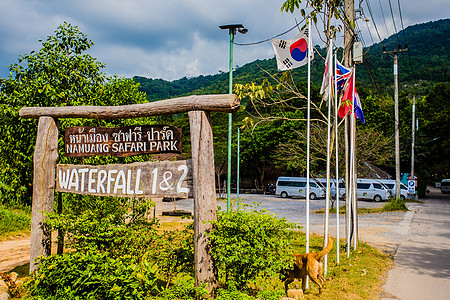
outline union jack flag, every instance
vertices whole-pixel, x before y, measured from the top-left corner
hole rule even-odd
[[[339,61],[336,60],[336,78],[337,94],[339,95],[341,91],[342,91],[344,87],[346,82],[351,75],[351,70],[342,65]]]

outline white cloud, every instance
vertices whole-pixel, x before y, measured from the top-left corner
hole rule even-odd
[[[228,57],[229,41],[228,32],[220,30],[218,25],[241,23],[250,30],[246,35],[237,34],[235,41],[239,43],[255,42],[269,38],[284,31],[303,19],[299,14],[281,13],[280,9],[284,0],[169,0],[159,1],[137,0],[63,0],[2,0],[0,4],[0,76],[5,77],[8,73],[7,66],[15,62],[20,54],[41,48],[38,40],[53,34],[57,27],[65,21],[78,26],[95,44],[90,53],[106,64],[106,72],[126,77],[137,75],[170,80],[202,74],[215,74],[219,69],[228,71]],[[450,5],[447,0],[430,0],[426,2],[415,0],[401,1],[405,28],[412,24],[447,17]],[[259,58],[265,59],[273,56],[272,46],[269,42],[253,46],[234,46],[234,65],[242,65]],[[386,35],[378,3],[372,1],[374,15],[383,39]],[[314,44],[322,44],[316,38]],[[390,12],[386,10],[384,14],[390,16]],[[367,32],[367,26],[361,28]],[[366,16],[370,15],[365,8]],[[398,13],[394,4],[394,12]],[[378,38],[374,35],[376,43]]]

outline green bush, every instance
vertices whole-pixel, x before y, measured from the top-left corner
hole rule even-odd
[[[25,284],[31,297],[41,299],[143,299],[155,288],[156,274],[146,263],[137,266],[130,257],[114,258],[110,257],[108,252],[101,253],[97,252],[82,252],[78,252],[40,258],[38,273],[34,273],[29,281]]]
[[[397,211],[399,210],[404,211],[408,211],[408,209],[406,206],[406,205],[405,201],[394,197],[384,205],[383,210],[384,211]]]
[[[295,224],[287,223],[286,219],[280,219],[264,210],[260,210],[256,207],[242,207],[235,211],[229,212],[223,212],[219,211],[217,221],[213,223],[213,229],[209,236],[213,245],[211,253],[218,266],[219,274],[225,287],[230,290],[242,290],[246,288],[248,283],[259,276],[266,277],[278,277],[278,273],[283,267],[288,267],[288,263],[292,250],[290,242],[293,236],[293,231],[288,229],[296,228]]]
[[[163,289],[160,295],[165,299],[172,300],[189,300],[200,299],[207,294],[207,290],[203,287],[196,287],[195,284],[194,278],[190,277],[181,277],[176,280],[173,285],[167,288]]]
[[[21,232],[21,231],[30,230],[31,219],[31,215],[29,211],[22,209],[15,209],[0,205],[0,236],[4,236]]]

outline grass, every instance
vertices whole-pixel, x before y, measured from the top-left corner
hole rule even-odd
[[[387,255],[364,243],[359,243],[358,248],[350,252],[349,259],[346,255],[346,246],[344,241],[341,241],[340,248],[340,264],[336,263],[336,240],[332,251],[328,256],[328,271],[325,277],[326,281],[322,296],[318,297],[318,289],[315,284],[310,283],[310,289],[305,292],[306,299],[378,299],[377,295],[381,292],[384,276],[393,263],[392,259]],[[321,250],[324,237],[314,236],[310,240],[311,247],[315,253]]]
[[[328,271],[325,277],[326,281],[322,296],[318,296],[318,287],[310,281],[309,289],[305,291],[305,299],[374,299],[378,299],[377,295],[381,292],[385,274],[393,264],[391,257],[364,243],[360,243],[357,249],[351,251],[349,258],[346,255],[345,242],[341,239],[340,250],[340,263],[337,265],[336,250],[336,240],[334,239],[334,245],[332,250],[328,256]],[[251,285],[258,290],[277,291],[284,292],[284,285],[277,276],[270,279],[261,279]],[[297,231],[292,242],[294,252],[303,253],[305,249],[305,232]],[[319,252],[323,247],[323,236],[312,235],[310,238],[310,251]],[[161,229],[181,230],[186,223],[186,220],[173,221],[161,223]],[[28,277],[28,272],[29,264],[10,270],[19,273],[19,279],[24,280]],[[294,289],[296,285],[301,289],[301,283],[294,282],[289,287]]]
[[[23,209],[11,208],[1,205],[0,208],[0,240],[4,240],[12,236],[23,235],[28,235],[30,231],[31,217],[31,211],[28,209]]]
[[[309,289],[304,291],[305,299],[341,299],[345,300],[362,299],[380,299],[377,295],[381,292],[385,274],[391,267],[393,262],[391,257],[364,243],[359,243],[357,250],[351,250],[349,257],[347,257],[345,241],[341,239],[340,246],[340,264],[337,263],[336,248],[336,240],[332,239],[334,243],[332,251],[328,255],[328,270],[325,276],[326,281],[322,296],[318,296],[318,287],[309,280]],[[314,235],[310,237],[310,252],[319,252],[323,247],[323,237]],[[298,232],[298,242],[294,244],[294,252],[303,253],[305,249],[303,241],[305,237],[304,232]],[[289,288],[301,288],[301,282],[296,281],[290,284]],[[285,286],[277,279],[275,283],[282,288]]]
[[[393,199],[385,203],[383,207],[373,208],[366,208],[358,207],[358,214],[370,214],[387,212],[398,211],[404,211],[404,212],[408,211],[408,208],[407,208],[404,200],[397,200]],[[346,206],[344,205],[339,207],[339,213],[345,215],[346,213]],[[318,214],[323,214],[325,213],[325,209],[319,209],[321,210],[316,210],[312,212]],[[336,213],[336,208],[334,207],[329,210],[329,213]]]

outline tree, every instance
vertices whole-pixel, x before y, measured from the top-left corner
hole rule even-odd
[[[417,149],[419,171],[423,172],[422,175],[428,179],[439,180],[450,176],[450,130],[448,124],[450,124],[450,83],[437,83],[432,89],[427,96],[422,99],[418,99],[417,112],[419,116],[419,125]]]
[[[20,56],[17,63],[11,65],[9,77],[0,81],[0,106],[3,112],[0,121],[1,128],[0,137],[0,194],[2,198],[0,202],[16,205],[26,205],[31,203],[33,175],[33,154],[36,136],[37,120],[26,120],[19,117],[18,112],[22,107],[39,106],[113,105],[136,103],[145,101],[145,95],[138,91],[138,86],[134,81],[117,77],[109,77],[100,70],[105,66],[88,54],[83,53],[92,47],[93,43],[77,27],[65,22],[57,28],[54,36],[49,36],[46,41],[42,41],[42,46],[39,51]],[[60,123],[60,128],[82,124],[86,126],[92,125],[107,124],[107,121],[100,121],[96,120],[84,121],[77,119],[69,120],[63,119]]]

